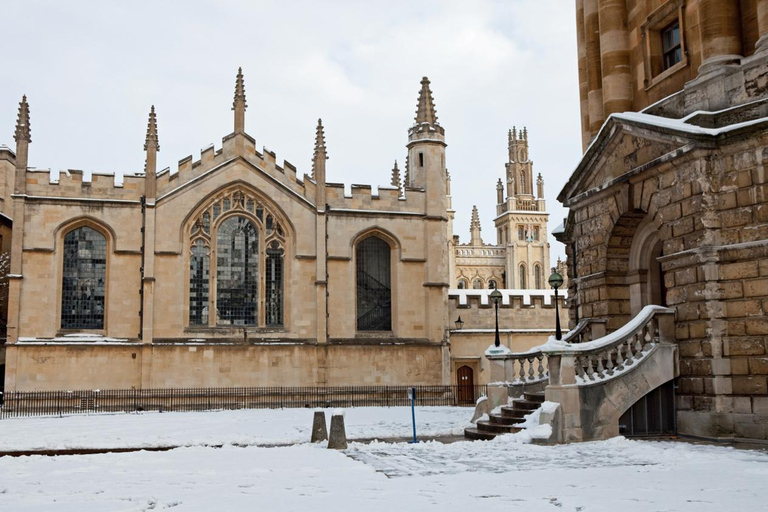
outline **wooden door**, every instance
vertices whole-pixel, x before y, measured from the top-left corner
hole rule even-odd
[[[461,404],[473,404],[475,400],[473,373],[473,369],[466,365],[457,368],[458,394],[458,402]]]

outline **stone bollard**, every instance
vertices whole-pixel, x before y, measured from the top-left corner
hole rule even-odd
[[[320,442],[328,439],[328,435],[327,431],[325,415],[324,411],[315,411],[314,414],[312,430],[311,437],[311,442],[314,443]]]
[[[334,412],[331,420],[330,433],[328,445],[328,449],[347,449],[347,442],[345,430],[344,417],[343,413],[339,412]]]

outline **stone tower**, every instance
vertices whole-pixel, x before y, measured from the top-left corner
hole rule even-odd
[[[540,173],[534,182],[533,163],[529,157],[528,130],[524,128],[519,132],[514,128],[508,132],[508,161],[505,165],[507,190],[505,198],[503,185],[501,181],[496,185],[497,195],[497,216],[495,220],[498,245],[506,247],[505,284],[506,288],[527,289],[542,289],[547,287],[546,283],[550,266],[549,257],[549,245],[547,241],[547,229],[548,217],[543,196],[544,181]]]

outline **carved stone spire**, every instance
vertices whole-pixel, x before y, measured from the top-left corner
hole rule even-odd
[[[401,196],[402,194],[402,184],[400,175],[400,171],[398,167],[397,161],[395,160],[393,169],[392,170],[391,185],[397,188]]]
[[[242,71],[242,68],[239,68],[236,78],[236,82],[234,98],[232,110],[235,112],[234,129],[235,133],[244,133],[244,125],[245,111],[247,107],[246,100],[244,82]]]
[[[512,130],[510,129],[508,132],[508,147],[510,147],[512,146],[513,138]]]
[[[470,230],[471,238],[470,245],[474,246],[478,246],[483,245],[481,237],[481,228],[480,224],[479,215],[476,205],[473,205],[471,220]]]
[[[544,197],[544,181],[542,176],[539,172],[536,183],[537,185],[537,198],[539,199],[543,199]]]
[[[430,82],[427,77],[423,77],[421,81],[421,88],[419,96],[415,120],[417,124],[420,123],[427,123],[431,125],[437,125],[437,118],[435,106],[430,88]]]
[[[149,115],[148,122],[147,132],[144,146],[144,150],[147,151],[153,149],[158,152],[160,148],[158,137],[155,109],[154,105],[152,105]]]
[[[25,94],[19,104],[18,115],[14,137],[16,142],[24,141],[28,143],[31,142],[30,117],[29,107],[26,96]]]
[[[156,195],[156,179],[157,153],[160,149],[158,137],[156,116],[153,104],[149,114],[147,132],[144,147],[146,152],[145,169],[145,195],[147,199],[153,201]]]
[[[409,153],[406,154],[405,162],[405,166],[404,181],[403,186],[404,188],[410,186],[410,172],[409,157]]]
[[[316,130],[316,135],[313,158],[312,176],[319,183],[321,179],[319,175],[321,172],[323,184],[325,181],[325,162],[328,158],[325,142],[324,129],[321,118],[318,122]]]

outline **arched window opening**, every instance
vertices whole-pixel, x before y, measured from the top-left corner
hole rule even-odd
[[[458,289],[466,289],[467,287],[467,281],[463,279],[462,279],[458,281]]]
[[[496,289],[497,287],[497,282],[494,280],[490,280],[488,284],[488,288],[491,289]]]
[[[234,216],[225,220],[219,227],[217,237],[217,307],[219,318],[218,323],[224,325],[257,325],[258,319],[259,245],[257,229],[253,223],[243,216]]]
[[[541,267],[539,264],[535,264],[534,267],[534,275],[535,289],[541,289],[543,288],[542,279],[542,272]]]
[[[64,238],[63,271],[61,315],[61,329],[104,329],[104,322],[106,277],[106,255],[107,241],[105,236],[90,227],[84,226],[68,232]]]
[[[207,325],[209,321],[209,283],[210,271],[209,252],[203,241],[199,239],[192,246],[190,258],[190,274],[189,323],[195,325]]]
[[[473,289],[483,289],[483,284],[481,280],[479,279],[475,279],[473,282]]]
[[[521,289],[525,289],[527,288],[526,283],[526,269],[524,264],[519,265],[519,288]]]
[[[357,329],[361,331],[391,331],[391,248],[385,241],[375,236],[371,236],[359,242],[356,248],[357,298]]]
[[[526,192],[525,173],[521,171],[520,174],[520,192],[521,194],[525,194]]]
[[[279,326],[283,325],[283,256],[284,252],[277,242],[272,242],[266,252],[266,300],[265,309],[267,326]]]

